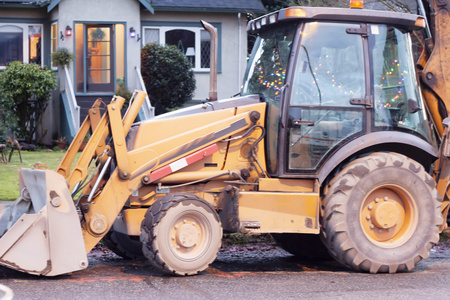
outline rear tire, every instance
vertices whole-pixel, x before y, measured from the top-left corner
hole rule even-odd
[[[144,254],[151,264],[164,273],[175,275],[194,275],[205,270],[215,259],[221,246],[222,234],[222,229],[219,217],[214,208],[202,199],[194,195],[186,194],[169,194],[156,201],[148,210],[141,226],[141,240]]]
[[[103,239],[104,242],[107,247],[116,254],[120,256],[125,259],[139,259],[144,257],[142,250],[142,244],[139,239],[139,236],[131,236],[112,230],[107,233]]]
[[[271,233],[272,236],[278,245],[286,251],[300,258],[303,258],[315,260],[322,260],[331,259],[327,249],[321,240],[320,235],[310,234],[284,233]]]
[[[364,271],[372,273],[394,273],[400,271],[412,270],[419,261],[428,257],[430,248],[439,241],[439,226],[443,221],[440,211],[441,199],[435,187],[435,183],[431,176],[426,173],[422,165],[402,155],[394,153],[376,153],[353,161],[331,181],[322,204],[322,236],[332,256],[346,266],[359,271]]]

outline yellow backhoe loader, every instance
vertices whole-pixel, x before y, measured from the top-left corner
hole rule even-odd
[[[448,31],[436,25],[432,31],[434,40],[427,36],[425,16],[372,10],[301,7],[290,7],[258,18],[248,23],[248,31],[258,36],[251,55],[240,95],[229,99],[214,101],[164,114],[149,120],[133,123],[146,94],[136,91],[127,112],[122,118],[121,109],[124,99],[116,96],[107,106],[100,99],[94,103],[57,171],[20,169],[21,198],[4,210],[0,222],[0,264],[31,274],[51,276],[83,269],[88,266],[86,255],[102,238],[112,250],[126,258],[144,256],[162,272],[175,275],[193,275],[203,271],[213,262],[220,247],[223,232],[251,234],[270,233],[281,246],[295,255],[318,258],[330,255],[347,267],[370,273],[392,273],[412,270],[419,261],[428,257],[430,249],[439,239],[439,232],[445,228],[449,205],[449,119],[445,119],[450,106],[446,72],[450,72],[445,46],[449,44]],[[445,2],[431,1],[432,24],[446,24],[438,19],[448,20]],[[75,155],[87,133],[92,137],[76,162]],[[416,72],[414,53],[422,52]],[[212,80],[211,101],[217,95]]]

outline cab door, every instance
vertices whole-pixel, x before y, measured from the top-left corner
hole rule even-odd
[[[304,24],[300,37],[290,85],[290,94],[286,95],[285,118],[286,127],[284,133],[285,141],[281,146],[284,174],[307,173],[314,174],[324,163],[328,156],[354,137],[362,135],[365,129],[366,111],[365,101],[370,98],[366,86],[366,72],[364,50],[364,37],[359,33],[361,24],[323,23],[313,22]],[[354,105],[356,102],[364,105]]]

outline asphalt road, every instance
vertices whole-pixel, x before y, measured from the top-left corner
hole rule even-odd
[[[9,287],[15,292],[15,299],[176,299],[394,299],[450,299],[450,248],[433,248],[430,258],[419,263],[414,272],[394,274],[374,274],[357,273],[344,268],[332,261],[318,263],[301,261],[272,245],[261,245],[233,246],[220,251],[216,261],[202,275],[187,277],[173,277],[161,275],[144,261],[129,261],[121,259],[100,246],[89,254],[89,269],[53,278],[32,276],[5,268],[0,267],[0,283]]]

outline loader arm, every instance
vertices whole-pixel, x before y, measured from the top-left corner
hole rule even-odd
[[[188,158],[196,157],[196,153],[201,157],[212,154],[218,147],[210,147],[217,142],[238,132],[245,130],[255,123],[264,112],[266,104],[262,103],[252,106],[240,113],[236,113],[234,108],[221,112],[216,112],[217,117],[214,123],[208,122],[201,126],[187,132],[128,151],[128,147],[125,139],[145,97],[145,93],[139,92],[134,99],[127,114],[122,121],[120,109],[124,101],[121,97],[114,98],[111,103],[107,105],[106,112],[99,121],[94,113],[101,103],[95,103],[59,167],[58,172],[66,174],[70,191],[80,182],[86,180],[89,166],[93,158],[98,158],[104,151],[108,154],[102,155],[95,174],[88,185],[84,188],[78,204],[83,214],[81,225],[87,254],[109,230],[131,194],[144,184],[150,184],[180,168],[187,165],[184,161]],[[68,171],[78,149],[78,145],[90,128],[93,132],[88,144],[71,171]],[[146,128],[146,135],[159,128]],[[107,170],[111,173],[108,178],[105,174]]]
[[[57,172],[65,178],[69,177],[71,165],[76,155],[79,150],[82,143],[86,137],[89,132],[94,132],[98,125],[100,121],[101,117],[101,106],[102,102],[101,99],[97,99],[93,105],[91,109],[89,109],[88,115],[85,119],[80,128],[69,147],[59,166],[58,167]],[[97,155],[100,155],[100,149],[98,149]],[[99,145],[103,146],[104,149],[104,145]]]
[[[118,119],[110,118],[115,151],[114,156],[117,162],[117,166],[102,188],[91,192],[98,195],[89,202],[83,202],[82,207],[84,218],[82,222],[83,234],[87,253],[93,248],[109,230],[125,203],[132,193],[144,184],[150,184],[184,167],[189,165],[189,161],[195,161],[197,157],[202,158],[215,152],[217,148],[214,144],[225,138],[249,128],[259,119],[265,108],[265,103],[251,106],[245,111],[217,121],[213,123],[209,123],[185,133],[170,137],[165,140],[156,142],[128,152],[120,144],[125,140],[121,140],[119,128],[114,129]],[[197,137],[192,140],[192,136]],[[114,132],[117,132],[118,138]]]

